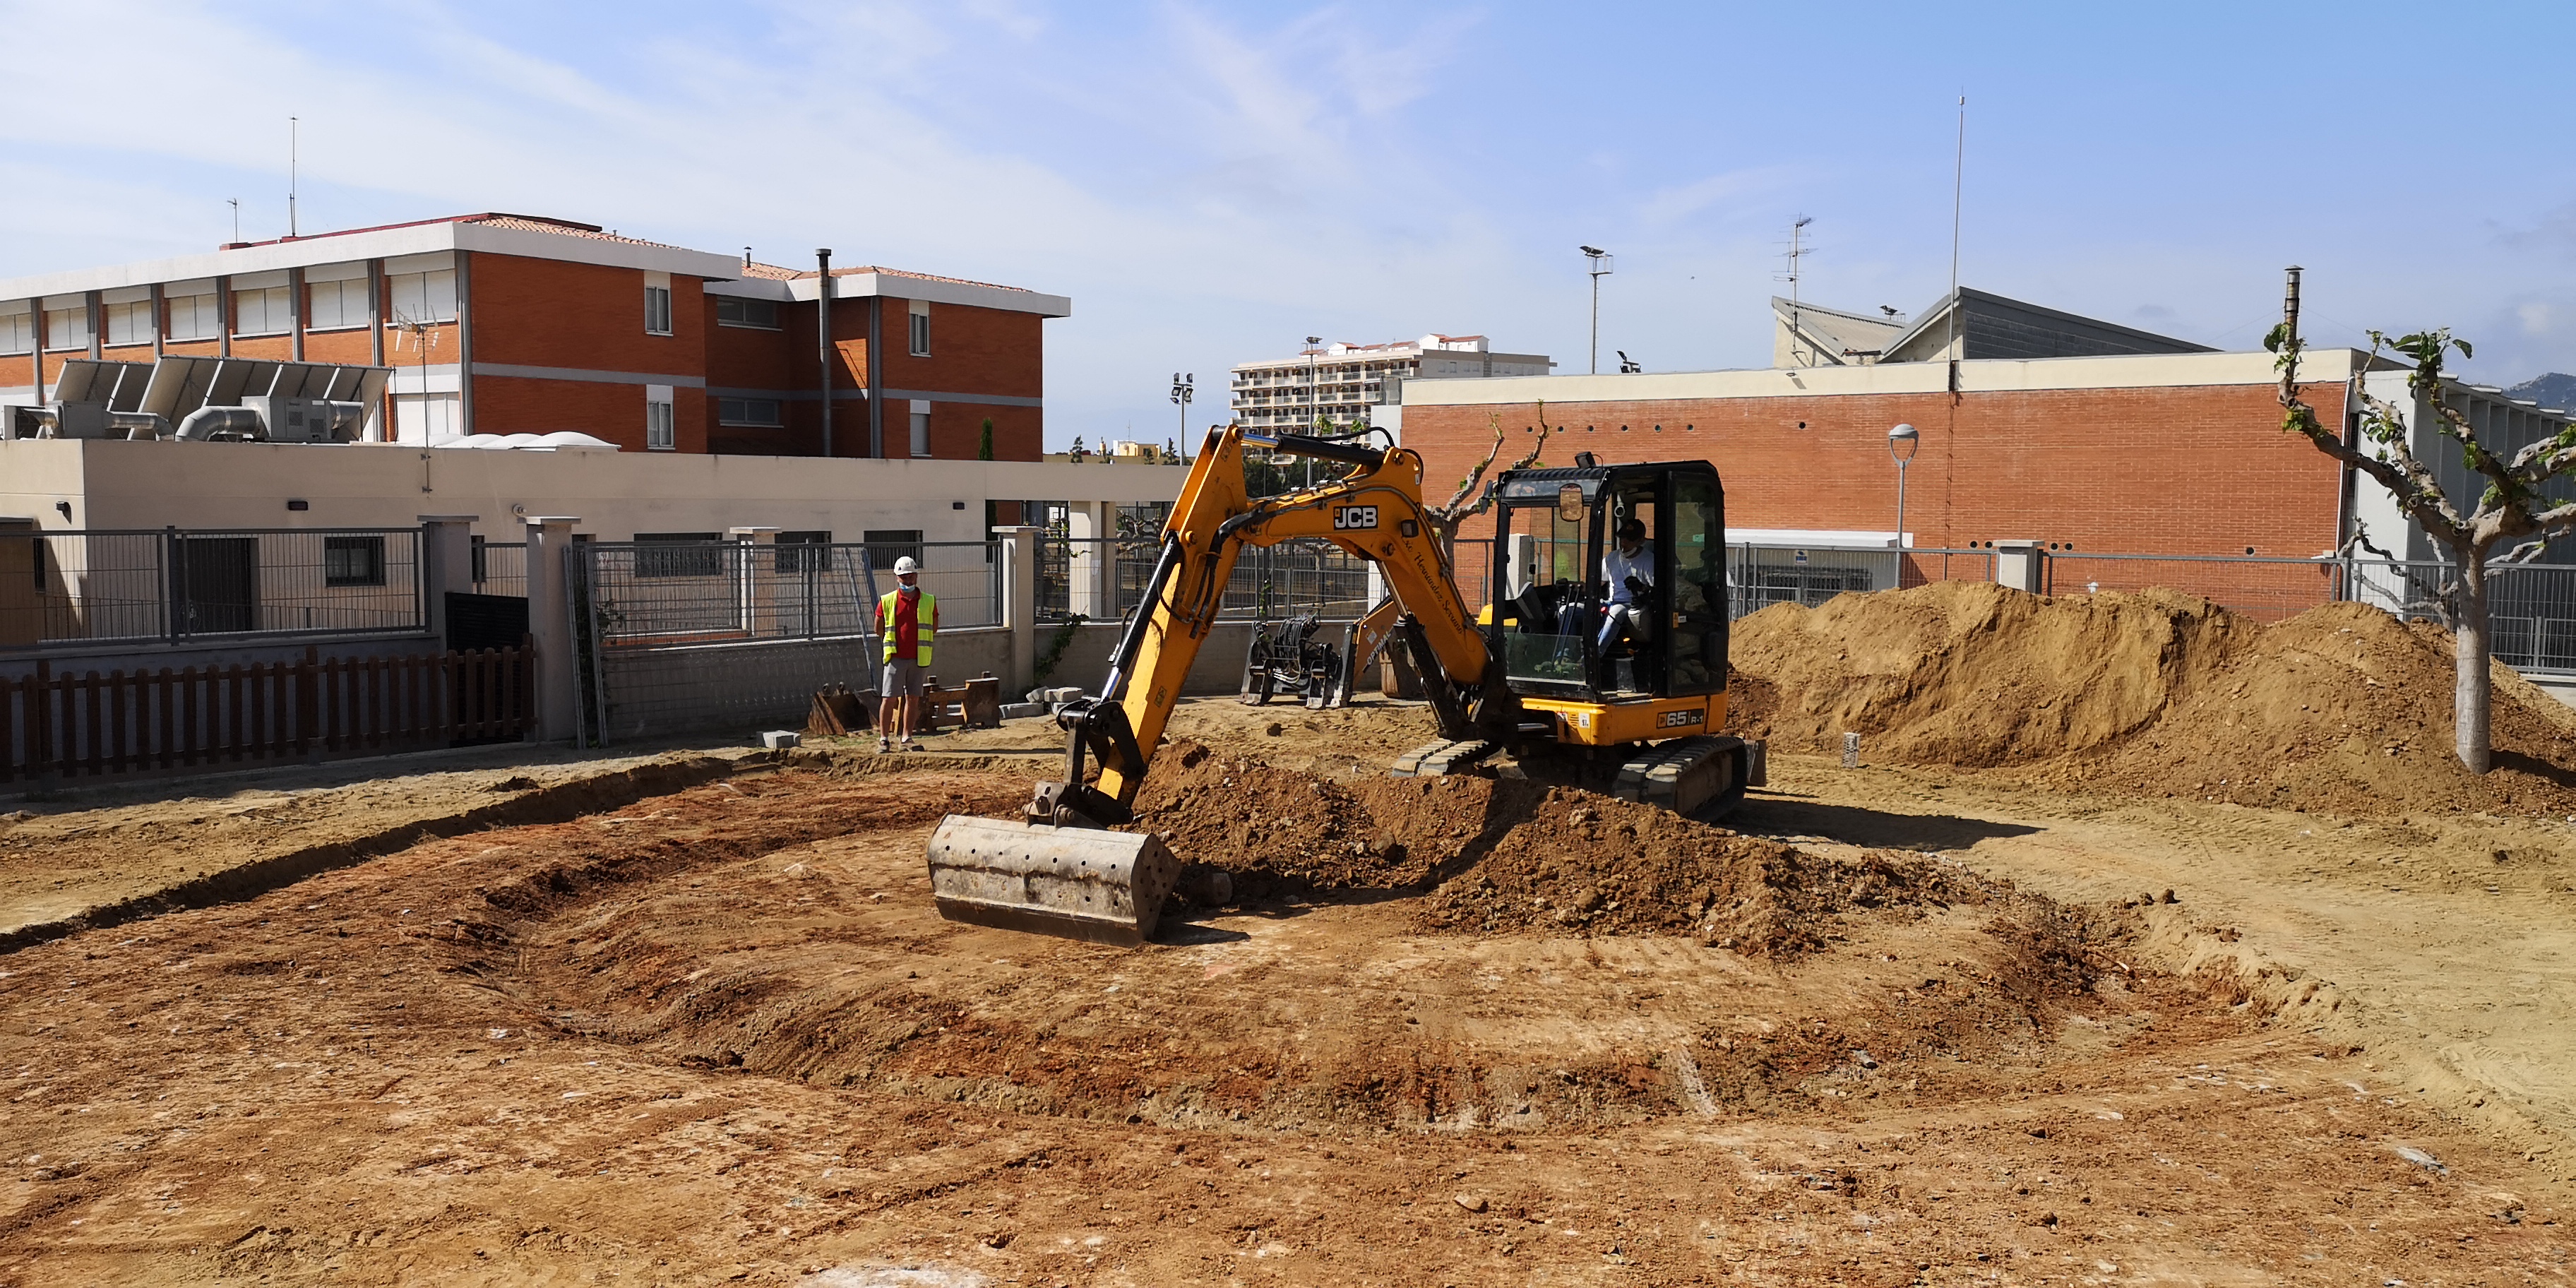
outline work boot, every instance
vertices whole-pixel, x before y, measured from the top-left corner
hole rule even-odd
[[[881,735],[878,741],[879,745],[878,750],[880,754],[889,753],[892,748],[891,740],[886,737]]]

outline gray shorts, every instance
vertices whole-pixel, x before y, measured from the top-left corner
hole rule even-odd
[[[895,660],[884,663],[880,689],[881,697],[909,696],[918,698],[925,692],[923,671],[917,661]]]

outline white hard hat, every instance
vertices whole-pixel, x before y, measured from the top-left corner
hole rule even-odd
[[[916,574],[919,570],[918,565],[914,559],[908,556],[898,557],[893,570],[896,576],[911,574]]]

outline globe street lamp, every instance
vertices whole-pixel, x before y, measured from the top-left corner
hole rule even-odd
[[[1896,531],[1895,546],[1899,553],[1897,582],[1901,587],[1903,571],[1903,550],[1906,544],[1904,525],[1906,468],[1919,449],[1920,434],[1911,424],[1899,423],[1888,432],[1888,447],[1898,472]]]

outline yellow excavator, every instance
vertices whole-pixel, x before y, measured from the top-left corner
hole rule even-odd
[[[1131,822],[1141,783],[1243,549],[1317,537],[1376,564],[1400,611],[1395,637],[1418,672],[1440,739],[1397,760],[1396,776],[1481,772],[1505,756],[1524,773],[1704,817],[1728,810],[1762,777],[1761,746],[1718,732],[1726,718],[1727,593],[1722,483],[1706,460],[1600,466],[1583,453],[1574,467],[1509,470],[1489,484],[1494,526],[1491,599],[1479,613],[1459,593],[1443,538],[1423,500],[1420,455],[1351,438],[1254,435],[1234,425],[1210,432],[1162,532],[1159,555],[1135,615],[1126,623],[1099,691],[1062,707],[1055,718],[1068,735],[1064,777],[1038,785],[1021,821],[950,815],[934,834],[927,857],[937,910],[951,919],[1133,947],[1149,936],[1185,865],[1154,834],[1107,830]],[[1243,464],[1248,446],[1354,467],[1333,483],[1256,501],[1247,494]]]

